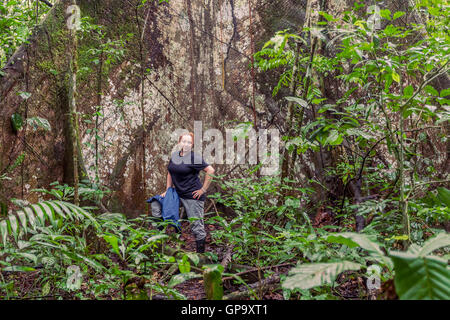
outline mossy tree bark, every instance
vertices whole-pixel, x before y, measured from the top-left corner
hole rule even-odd
[[[77,37],[77,27],[68,25],[67,23],[69,44],[67,47],[67,61],[68,65],[67,80],[68,104],[66,138],[66,146],[68,150],[69,160],[68,166],[71,167],[73,176],[68,177],[73,184],[74,188],[74,203],[79,206],[79,194],[78,192],[79,178],[88,176],[83,164],[79,131],[78,122],[77,108],[76,104],[77,100],[77,70],[78,72],[77,57],[78,44]],[[66,13],[73,14],[71,11],[76,4],[76,0],[67,2]]]

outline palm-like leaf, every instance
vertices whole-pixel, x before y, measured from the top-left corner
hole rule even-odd
[[[378,243],[371,239],[366,235],[357,233],[347,232],[343,233],[339,233],[328,236],[327,241],[335,243],[339,243],[347,245],[349,247],[354,247],[358,246],[365,250],[369,253],[372,258],[385,265],[392,271],[393,266],[392,262],[389,257],[386,256]]]
[[[302,289],[307,289],[333,282],[339,273],[349,270],[359,270],[362,266],[360,264],[348,261],[338,261],[340,262],[320,263],[303,264],[298,267],[291,269],[290,274],[281,286],[286,289],[293,289],[297,288]]]
[[[56,201],[45,201],[27,206],[15,213],[11,214],[5,219],[0,222],[0,237],[2,242],[6,242],[8,238],[8,235],[13,236],[16,240],[30,230],[36,230],[36,226],[43,226],[47,221],[56,227],[61,220],[81,221],[79,220],[89,219],[95,227],[98,227],[99,225],[95,218],[88,212],[82,208],[68,202],[54,200]]]
[[[395,271],[395,283],[396,291],[399,297],[406,300],[413,299],[433,299],[450,300],[450,270],[447,265],[447,261],[438,257],[429,255],[435,250],[450,245],[450,235],[445,233],[441,233],[436,236],[426,241],[422,248],[412,245],[407,252],[389,252],[394,263]]]
[[[395,285],[396,291],[400,299],[405,300],[414,300],[431,299],[450,300],[450,271],[445,260],[433,256],[423,257],[407,252],[396,252],[390,254],[395,266]]]

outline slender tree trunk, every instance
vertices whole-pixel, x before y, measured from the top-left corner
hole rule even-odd
[[[98,139],[99,127],[98,129],[99,121],[99,114],[98,114],[101,109],[102,97],[102,86],[103,76],[102,78],[103,70],[103,51],[102,49],[100,56],[98,81],[97,86],[97,105],[96,109],[95,130],[95,151],[96,175],[95,179],[98,184],[99,180],[99,156]]]
[[[404,127],[403,110],[400,110],[400,139],[398,168],[399,176],[400,190],[399,207],[402,214],[403,222],[403,230],[404,234],[408,236],[407,240],[403,241],[403,245],[405,250],[408,248],[410,241],[410,228],[408,210],[408,203],[407,199],[405,195],[405,184],[404,161]]]
[[[79,194],[78,190],[79,180],[79,166],[80,168],[79,160],[80,148],[79,139],[78,120],[76,104],[77,96],[77,72],[78,68],[77,61],[77,56],[78,44],[76,32],[76,27],[72,26],[69,30],[69,38],[71,42],[69,45],[68,60],[69,71],[68,74],[68,98],[69,128],[72,147],[73,175],[74,197],[74,201],[75,205],[79,205]],[[69,5],[76,5],[76,1],[74,0],[69,3]]]

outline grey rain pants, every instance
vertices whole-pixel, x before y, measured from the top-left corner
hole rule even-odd
[[[194,235],[196,240],[200,240],[205,239],[206,233],[203,220],[204,214],[204,201],[193,199],[186,199],[180,198],[181,203],[185,209],[188,218],[200,218],[191,222],[191,230]],[[152,201],[151,204],[152,216],[156,218],[162,218],[162,209],[161,204],[157,201]]]

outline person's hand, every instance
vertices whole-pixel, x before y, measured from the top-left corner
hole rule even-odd
[[[193,196],[194,200],[195,199],[199,198],[198,199],[206,192],[202,189],[197,189],[199,190],[196,190],[192,192]]]
[[[164,197],[165,197],[167,190],[159,196]]]

